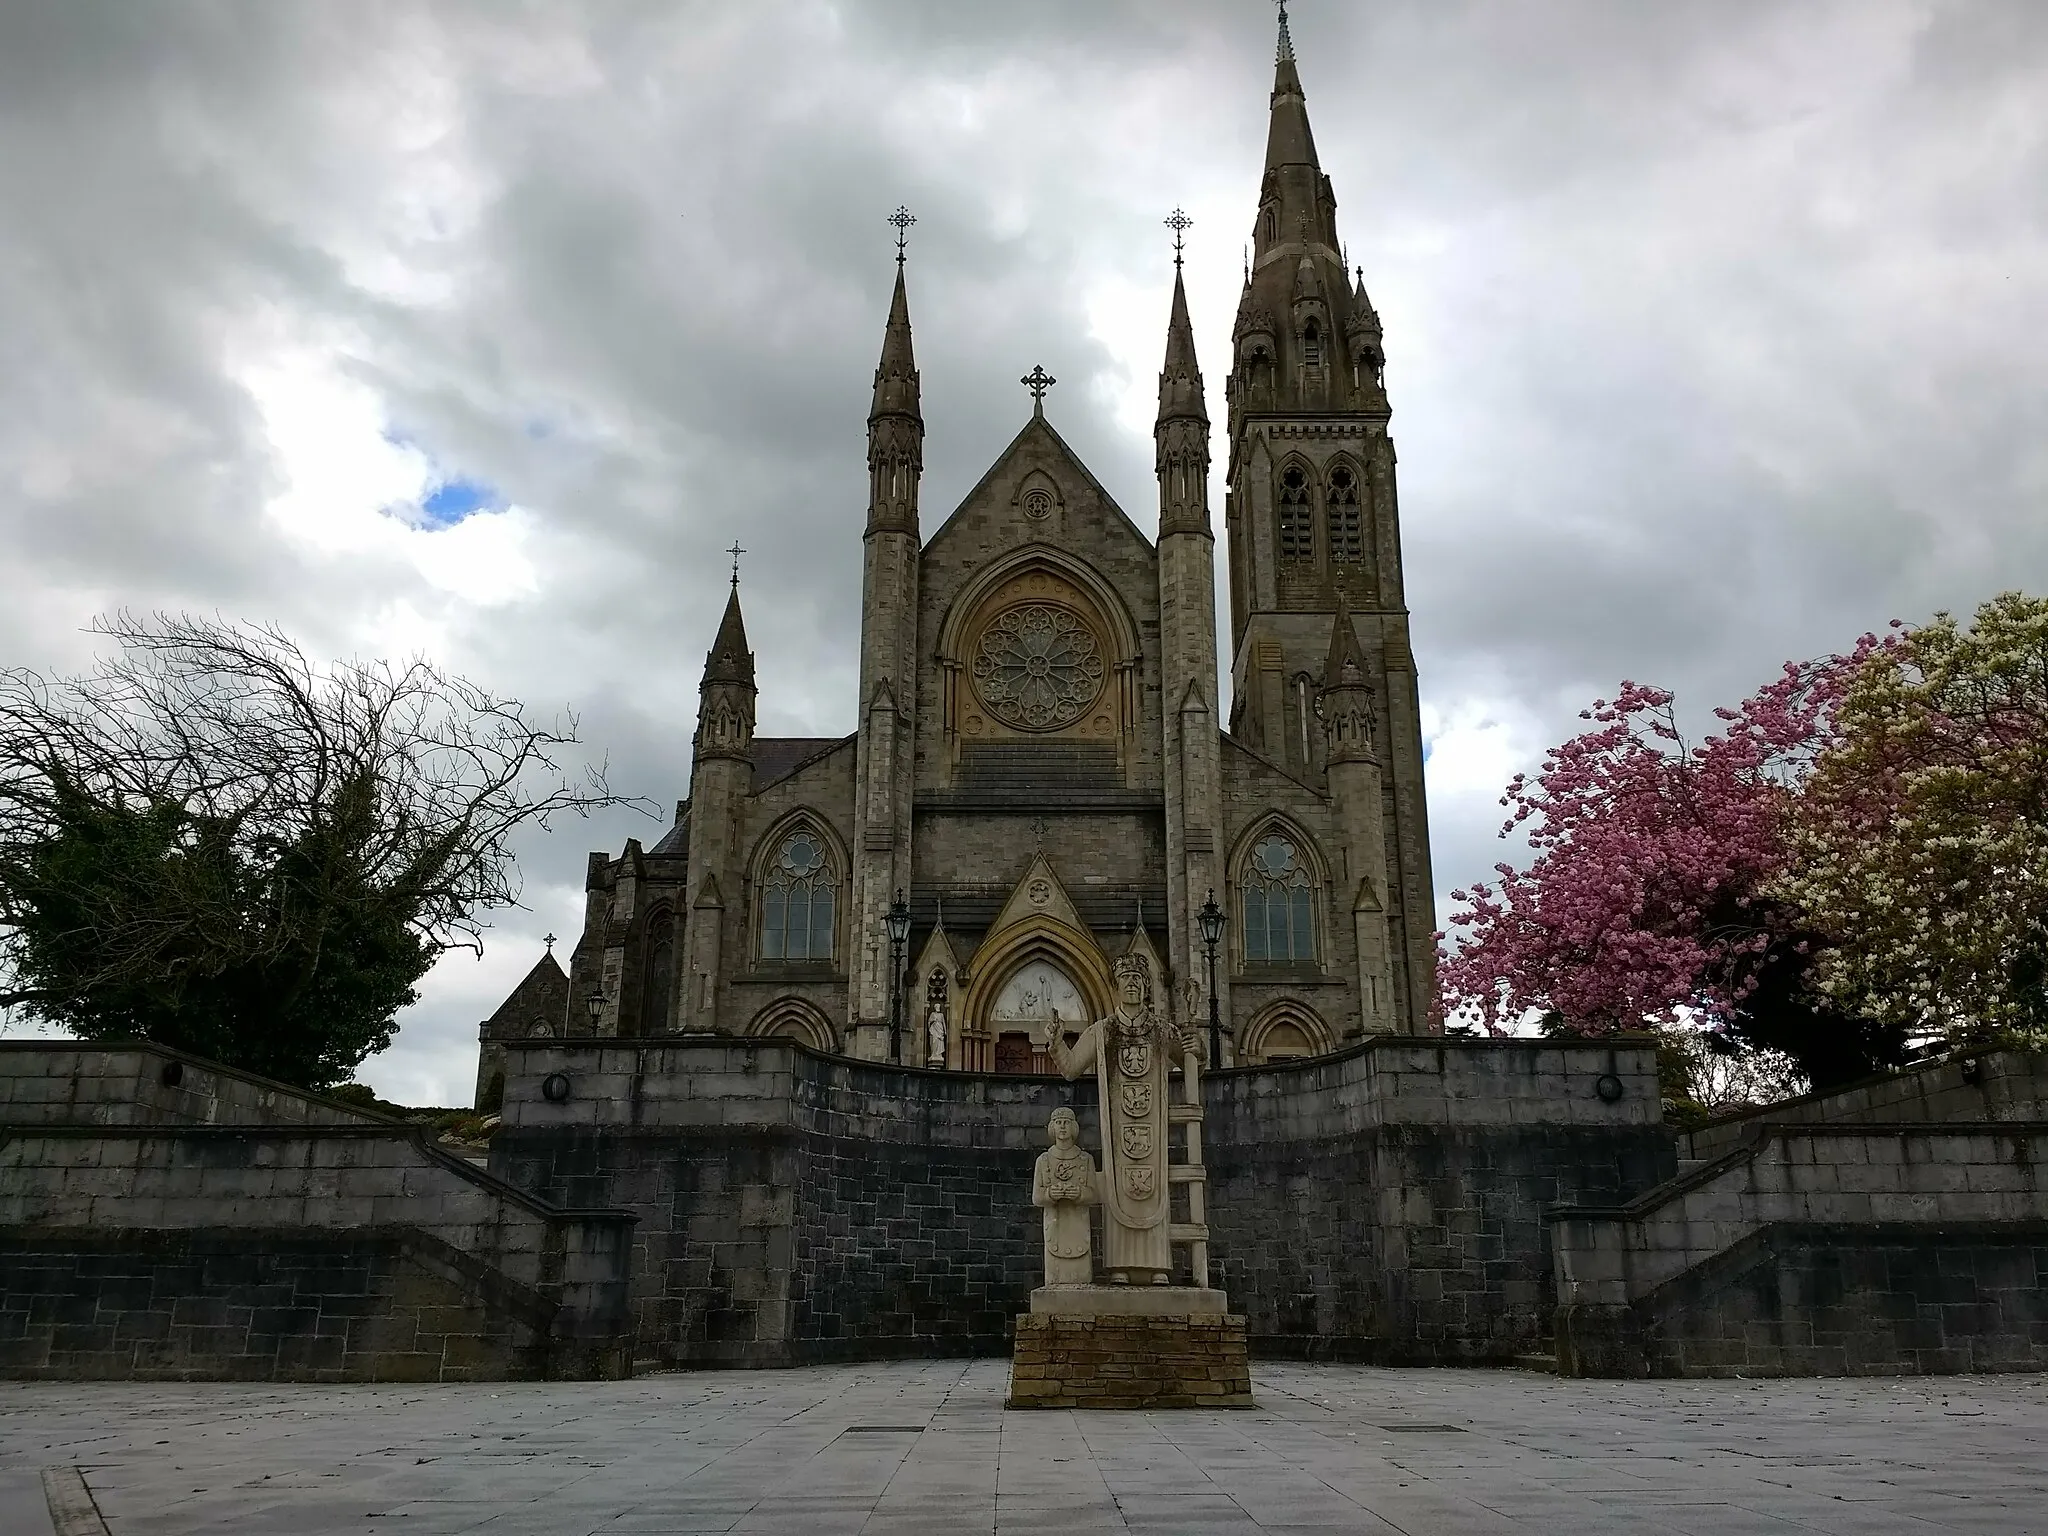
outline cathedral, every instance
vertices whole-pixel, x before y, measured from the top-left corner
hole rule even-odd
[[[1417,685],[1403,590],[1395,467],[1379,317],[1340,254],[1334,188],[1320,167],[1284,11],[1266,152],[1228,368],[1223,520],[1229,569],[1230,707],[1222,716],[1210,488],[1212,428],[1177,259],[1159,383],[1156,539],[1116,503],[1047,418],[1043,370],[1030,374],[1031,416],[965,499],[941,520],[920,506],[924,432],[910,298],[901,253],[870,406],[857,730],[841,738],[772,738],[755,734],[758,680],[736,579],[704,664],[688,794],[661,839],[589,856],[585,923],[565,976],[550,953],[484,1028],[479,1096],[491,1098],[506,1038],[712,1034],[793,1038],[819,1051],[942,1071],[1045,1072],[1045,1032],[1110,1012],[1115,961],[1136,950],[1171,1008],[1208,1036],[1213,993],[1219,1062],[1246,1065],[1330,1052],[1373,1032],[1430,1033],[1434,922]]]

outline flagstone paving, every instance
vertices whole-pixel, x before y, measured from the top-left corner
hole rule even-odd
[[[427,1387],[0,1383],[0,1532],[49,1532],[39,1479],[47,1467],[79,1467],[112,1536],[325,1536],[343,1532],[390,1536],[655,1536],[659,1533],[1013,1533],[1017,1536],[1351,1532],[1462,1536],[1670,1533],[1687,1536],[1798,1536],[1802,1533],[2048,1533],[2048,1378],[2038,1376],[1758,1382],[1569,1382],[1526,1372],[1261,1364],[1254,1372],[1259,1408],[1229,1413],[1005,1412],[1006,1362],[978,1360],[649,1376],[628,1382]]]

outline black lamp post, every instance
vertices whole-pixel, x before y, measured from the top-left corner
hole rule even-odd
[[[1197,914],[1197,921],[1204,945],[1207,968],[1209,1004],[1209,1068],[1217,1071],[1221,1066],[1221,1035],[1220,1010],[1216,987],[1216,964],[1217,950],[1226,922],[1226,914],[1218,905],[1212,888],[1204,905]]]
[[[899,889],[885,917],[885,927],[890,942],[891,972],[890,1052],[892,1062],[901,1064],[902,996],[902,975],[904,967],[904,953],[911,927],[911,912]]]

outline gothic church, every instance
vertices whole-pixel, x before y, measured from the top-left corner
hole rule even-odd
[[[1266,158],[1229,362],[1225,499],[1232,651],[1229,720],[1220,719],[1209,422],[1185,295],[1176,268],[1156,421],[1159,533],[1149,539],[1074,454],[1046,416],[1041,382],[1030,419],[962,503],[928,532],[919,494],[924,432],[909,299],[901,259],[871,396],[857,731],[840,739],[756,736],[757,681],[736,581],[704,666],[689,794],[665,837],[589,858],[586,921],[565,981],[550,954],[485,1028],[480,1093],[496,1069],[494,1041],[537,1034],[644,1037],[687,1032],[792,1037],[822,1051],[950,1071],[1043,1072],[1042,1027],[1097,1018],[1111,1010],[1113,961],[1135,947],[1189,1021],[1206,1026],[1208,957],[1196,915],[1211,894],[1227,916],[1214,959],[1224,1061],[1250,1064],[1329,1051],[1370,1032],[1429,1033],[1434,923],[1416,678],[1405,603],[1380,320],[1340,255],[1334,191],[1320,168],[1283,11]]]

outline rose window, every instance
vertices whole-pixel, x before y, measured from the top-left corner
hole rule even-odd
[[[981,635],[973,667],[976,690],[989,713],[1008,725],[1025,730],[1053,730],[1079,720],[1101,693],[1105,670],[1094,636],[1074,615],[1062,608],[1039,603],[1016,607],[998,617]]]

